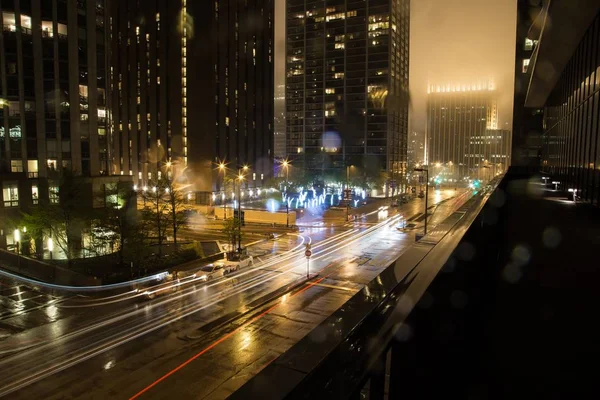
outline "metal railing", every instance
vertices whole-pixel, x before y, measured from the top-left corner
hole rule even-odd
[[[375,399],[393,399],[406,397],[419,379],[419,373],[412,366],[417,356],[415,348],[422,348],[409,340],[416,330],[424,337],[433,337],[428,330],[433,321],[421,322],[417,304],[427,303],[431,297],[438,299],[449,297],[444,291],[451,287],[458,288],[466,282],[478,281],[480,269],[469,268],[494,256],[493,250],[470,257],[461,257],[466,243],[472,247],[478,240],[484,247],[490,240],[490,233],[485,222],[487,208],[493,207],[488,200],[493,194],[499,182],[491,182],[491,187],[476,194],[420,241],[405,252],[400,257],[314,330],[318,335],[309,334],[271,363],[232,395],[231,399],[259,398],[264,399],[364,398]],[[450,285],[444,280],[452,276]],[[437,281],[444,281],[440,288]]]

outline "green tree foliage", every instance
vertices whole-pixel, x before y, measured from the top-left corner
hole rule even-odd
[[[230,218],[225,221],[222,231],[226,235],[231,251],[235,251],[237,241],[241,242],[242,238],[241,231],[241,221],[237,218]]]
[[[85,199],[82,180],[75,177],[72,172],[66,170],[62,173],[57,190],[50,187],[50,199],[58,199],[57,203],[40,200],[40,204],[28,213],[24,214],[23,223],[32,237],[40,239],[46,236],[51,237],[56,245],[63,251],[70,265],[81,242],[81,233],[89,218],[89,213],[85,213]]]
[[[92,224],[91,235],[92,251],[105,248],[108,244],[113,251],[116,246],[118,255],[119,264],[123,264],[125,260],[126,251],[130,244],[144,238],[143,231],[139,226],[137,211],[137,194],[132,188],[130,184],[115,183],[111,185],[106,185],[99,199],[104,206],[98,213],[97,217]]]

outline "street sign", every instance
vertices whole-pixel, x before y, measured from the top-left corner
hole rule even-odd
[[[306,250],[305,253],[305,255],[307,258],[311,257],[312,253],[310,250]]]

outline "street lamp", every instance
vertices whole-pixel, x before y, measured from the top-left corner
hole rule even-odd
[[[224,162],[220,162],[218,166],[220,172],[223,172],[222,186],[223,194],[222,198],[223,202],[223,219],[225,222],[226,218],[226,201],[225,190],[226,170],[226,166]]]
[[[288,160],[284,160],[282,164],[286,171],[286,193],[287,191],[287,187],[289,179],[289,169],[290,163]],[[286,197],[286,227],[289,227],[289,202],[287,196]]]
[[[54,259],[53,258],[53,251],[54,247],[53,242],[53,240],[50,236],[47,241],[47,245],[50,255],[50,260]]]
[[[428,191],[429,183],[428,185],[429,180],[428,175],[428,168],[415,168],[414,171],[417,172],[425,172],[426,174],[426,184],[425,205],[425,214],[424,231],[424,235],[428,234],[427,233],[427,223],[428,215],[427,217],[428,209]]]
[[[242,250],[241,245],[241,223],[242,219],[241,210],[241,189],[242,181],[244,180],[244,176],[241,171],[238,171],[238,226],[238,253],[241,253]],[[245,166],[244,165],[243,170],[247,170],[248,168],[249,167]]]
[[[20,270],[20,256],[19,249],[21,237],[20,238],[20,233],[19,229],[15,229],[13,235],[14,233],[14,239],[16,243],[16,247],[18,264],[18,270]]]

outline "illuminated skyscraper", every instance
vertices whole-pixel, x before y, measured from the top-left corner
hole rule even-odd
[[[234,170],[237,165],[248,164],[251,169],[246,179],[249,186],[260,186],[272,173],[273,147],[273,105],[274,101],[273,74],[273,26],[274,11],[273,0],[256,0],[249,2],[234,0],[155,0],[151,1],[113,0],[111,27],[114,140],[113,166],[115,173],[131,175],[140,186],[157,179],[166,162],[170,161],[177,176],[189,185],[190,197],[203,204],[209,203],[213,192],[223,189],[223,178],[215,167],[217,162],[226,161]]]
[[[434,174],[442,174],[449,179],[479,178],[489,175],[487,170],[502,171],[510,164],[510,131],[498,130],[498,115],[496,93],[492,84],[482,83],[471,85],[451,85],[442,86],[430,85],[428,89],[427,108],[427,150],[426,159]]]
[[[71,171],[76,177],[81,177],[87,189],[110,181],[110,115],[107,109],[108,97],[107,38],[106,29],[108,22],[105,0],[86,0],[26,1],[8,0],[0,2],[2,25],[0,34],[0,178],[2,201],[0,205],[0,246],[13,244],[12,229],[8,232],[6,222],[19,220],[21,214],[44,202],[57,203],[58,181],[63,170]],[[87,198],[91,206],[91,194]]]
[[[287,155],[297,165],[323,174],[352,165],[364,166],[376,170],[384,169],[395,175],[405,168],[408,130],[408,92],[410,0],[363,0],[329,1],[287,0],[287,61],[286,69]]]

